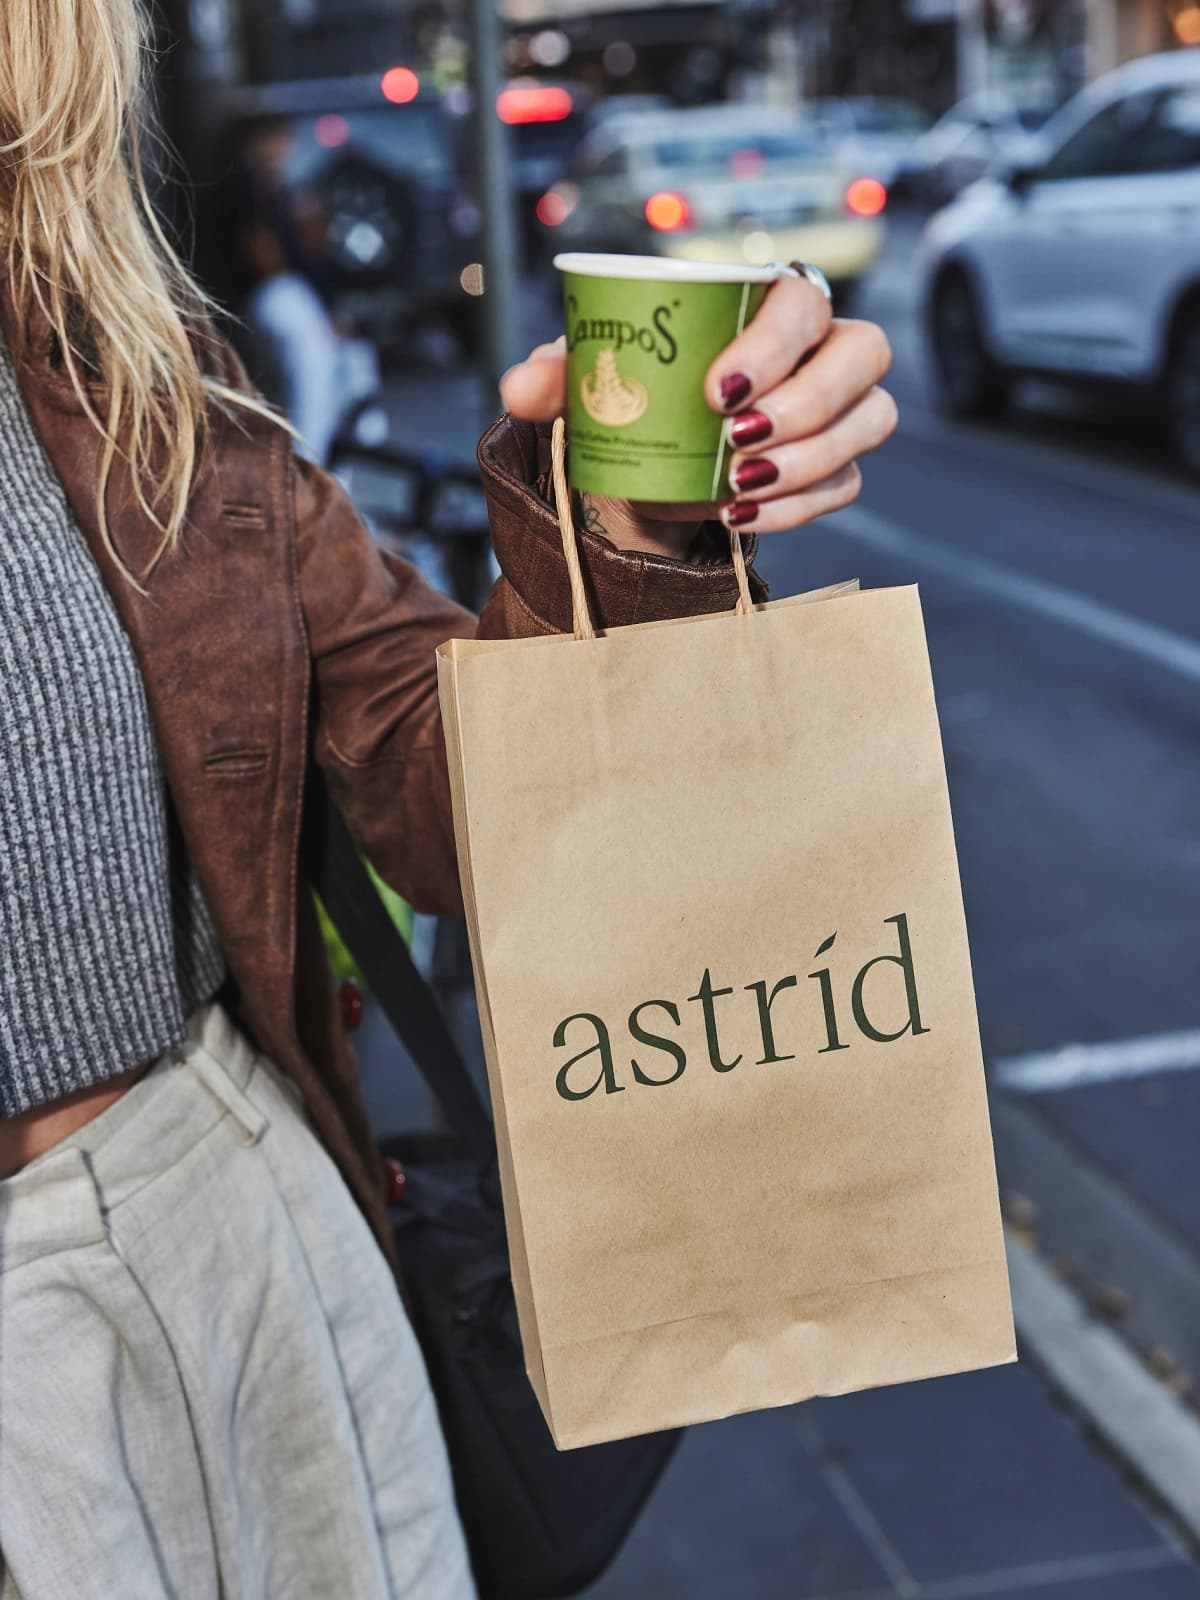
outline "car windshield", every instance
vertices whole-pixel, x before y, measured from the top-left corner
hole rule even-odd
[[[511,128],[511,144],[515,160],[557,158],[565,162],[580,141],[583,119],[575,113],[568,117],[551,121],[520,123]]]
[[[1021,105],[1016,108],[1016,118],[1021,128],[1026,132],[1036,132],[1046,124],[1053,112],[1054,106],[1047,105]]]
[[[853,124],[857,132],[864,135],[917,135],[930,126],[930,118],[918,107],[897,101],[864,101],[850,103]]]
[[[652,149],[655,164],[665,168],[724,169],[819,159],[825,152],[825,144],[818,130],[810,127],[795,131],[764,134],[759,133],[695,135],[657,141]]]
[[[415,105],[336,111],[296,118],[293,125],[296,141],[289,172],[294,184],[308,184],[336,159],[352,151],[391,171],[426,179],[446,178],[453,172],[454,150],[449,121],[435,105]]]

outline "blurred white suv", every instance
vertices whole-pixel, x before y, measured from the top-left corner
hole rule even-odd
[[[1036,374],[1075,383],[1133,385],[1162,408],[1176,451],[1190,469],[1200,474],[1200,52],[1180,52],[1135,60],[1084,89],[1048,123],[1037,162],[983,178],[928,224],[921,251],[929,341],[942,403],[953,414],[974,417],[1000,411],[1015,377]]]

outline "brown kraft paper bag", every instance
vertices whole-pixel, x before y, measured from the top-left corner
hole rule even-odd
[[[751,608],[737,545],[743,600],[734,613],[590,632],[557,439],[559,504],[576,605],[576,635],[509,641],[451,641],[438,652],[456,831],[497,1135],[511,1262],[527,1369],[558,1447],[574,1447],[805,1399],[1011,1362],[1015,1346],[966,930],[926,640],[916,587],[859,592],[853,584]]]

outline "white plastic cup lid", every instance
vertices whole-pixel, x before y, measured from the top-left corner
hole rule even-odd
[[[759,266],[685,260],[652,256],[575,252],[556,254],[552,265],[561,272],[608,278],[650,281],[720,283],[771,283],[782,277],[795,275],[794,269],[782,262]]]

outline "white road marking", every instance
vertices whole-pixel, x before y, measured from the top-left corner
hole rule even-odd
[[[1077,457],[1018,432],[1008,436],[986,432],[969,423],[957,423],[905,400],[901,406],[900,436],[941,447],[953,446],[1018,470],[1027,478],[1032,471],[1093,496],[1122,500],[1143,510],[1153,507],[1190,520],[1200,519],[1200,492],[1184,483],[1160,482],[1139,469],[1085,454]],[[1036,420],[1036,414],[1030,412],[1024,421]]]
[[[1095,1044],[1072,1044],[1056,1049],[997,1060],[991,1067],[990,1080],[1000,1087],[1025,1093],[1065,1090],[1083,1085],[1114,1081],[1168,1071],[1200,1069],[1200,1029]]]
[[[888,1593],[902,1600],[917,1600],[924,1591],[842,1464],[831,1459],[818,1428],[802,1413],[797,1413],[797,1428],[807,1448],[816,1461],[827,1486],[861,1539],[874,1556],[892,1586]]]
[[[890,554],[898,554],[943,572],[955,581],[1115,647],[1195,683],[1200,683],[1200,642],[1151,623],[1062,586],[1027,575],[914,532],[897,522],[858,504],[827,519],[827,525],[843,535]]]

